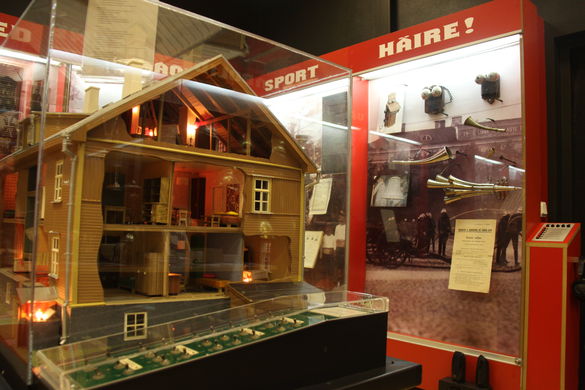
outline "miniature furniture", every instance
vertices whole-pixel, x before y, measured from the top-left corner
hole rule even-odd
[[[206,217],[205,224],[206,226],[215,227],[220,227],[221,217],[220,215],[214,215],[216,214],[209,216]]]
[[[146,253],[144,257],[144,264],[141,264],[138,271],[136,285],[136,291],[149,296],[163,295],[163,280],[162,276],[164,272],[164,268],[163,253]]]
[[[169,287],[168,295],[176,295],[180,293],[181,291],[181,278],[182,278],[181,274],[177,273],[168,273]]]
[[[125,212],[126,208],[122,206],[104,206],[104,224],[123,224],[125,220]]]
[[[180,209],[177,213],[177,221],[179,226],[183,225],[184,226],[188,226],[189,224],[190,217],[189,212],[188,210]]]

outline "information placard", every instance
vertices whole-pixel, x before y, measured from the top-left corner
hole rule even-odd
[[[496,219],[458,219],[456,221],[452,260],[448,287],[449,289],[484,293],[488,293],[490,287],[492,263],[494,249],[496,230]]]

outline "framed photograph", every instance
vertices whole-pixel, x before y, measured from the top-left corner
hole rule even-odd
[[[371,207],[405,207],[407,203],[409,183],[409,176],[407,172],[393,175],[381,175],[376,178],[372,188],[371,199]]]

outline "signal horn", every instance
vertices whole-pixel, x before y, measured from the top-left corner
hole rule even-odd
[[[420,160],[394,160],[391,162],[397,164],[412,165],[425,165],[447,160],[452,159],[452,154],[448,147],[444,147],[431,156]]]
[[[506,132],[506,128],[498,128],[486,126],[482,125],[478,123],[470,116],[469,115],[464,122],[464,126],[465,125],[485,130],[500,132]]]

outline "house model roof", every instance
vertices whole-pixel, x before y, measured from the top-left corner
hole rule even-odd
[[[217,56],[166,79],[155,83],[116,102],[106,106],[87,117],[47,138],[46,142],[50,143],[61,137],[68,136],[75,140],[84,140],[87,132],[140,104],[156,98],[165,93],[174,89],[178,90],[179,99],[191,110],[202,123],[223,116],[243,116],[273,124],[272,128],[276,130],[299,161],[306,172],[312,173],[317,171],[317,167],[308,157],[284,127],[232,66],[223,56]]]

